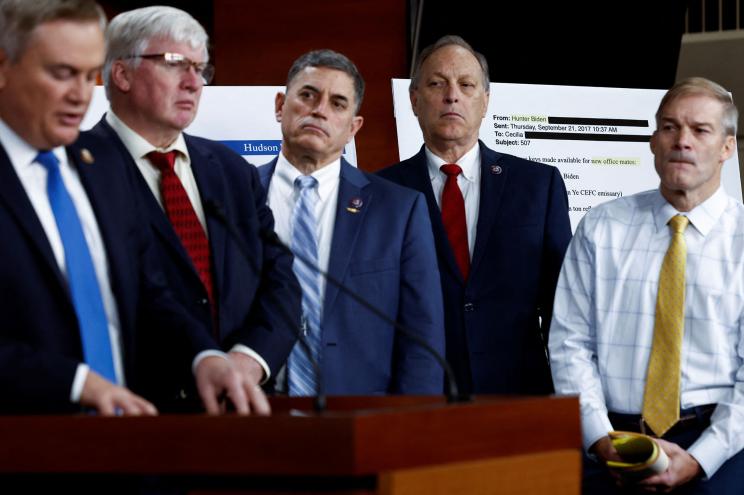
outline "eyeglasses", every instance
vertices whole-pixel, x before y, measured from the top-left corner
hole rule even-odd
[[[167,52],[155,54],[131,55],[123,58],[130,59],[138,58],[159,61],[166,67],[179,70],[183,72],[188,72],[189,68],[193,68],[197,75],[201,77],[205,85],[210,83],[213,78],[215,70],[213,65],[206,63],[199,63],[194,61],[179,53]]]

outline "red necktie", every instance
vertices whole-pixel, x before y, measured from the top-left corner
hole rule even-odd
[[[447,177],[442,194],[441,207],[443,223],[458,265],[465,281],[469,277],[470,259],[468,243],[468,236],[464,202],[462,193],[457,182],[457,177],[463,171],[457,164],[445,164],[439,168]]]
[[[153,151],[147,154],[148,159],[161,173],[160,188],[166,213],[183,246],[189,255],[206,290],[213,314],[216,314],[211,271],[209,243],[204,230],[197,217],[190,200],[180,180],[174,170],[176,150],[163,153]]]

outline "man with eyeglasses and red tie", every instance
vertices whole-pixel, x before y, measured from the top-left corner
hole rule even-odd
[[[286,359],[296,339],[300,318],[300,290],[291,268],[292,257],[260,237],[260,233],[273,231],[273,218],[254,167],[222,144],[182,133],[195,117],[203,85],[210,83],[214,70],[208,63],[208,37],[202,26],[187,13],[172,7],[156,6],[134,10],[115,16],[106,32],[107,52],[103,78],[111,109],[89,133],[108,140],[130,165],[131,178],[147,213],[142,221],[154,231],[161,265],[172,291],[194,316],[210,327],[226,358],[241,371],[250,405],[262,408],[267,402],[260,386],[273,378]],[[189,410],[195,396],[188,378],[192,372],[156,352],[168,343],[158,342],[156,333],[143,330],[143,337],[151,340],[152,354],[142,356],[144,370],[158,370],[150,376],[148,394],[162,410]]]

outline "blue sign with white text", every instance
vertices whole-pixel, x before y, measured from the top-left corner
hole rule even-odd
[[[222,140],[221,142],[236,152],[241,155],[266,155],[273,156],[278,155],[281,149],[281,140]]]

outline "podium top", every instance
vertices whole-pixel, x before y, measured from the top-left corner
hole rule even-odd
[[[0,473],[37,472],[77,473],[285,475],[365,475],[387,470],[556,450],[581,449],[578,399],[574,397],[533,397],[511,398],[481,396],[469,403],[447,404],[441,397],[329,397],[327,411],[319,414],[312,412],[312,399],[271,397],[274,414],[268,417],[186,415],[110,418],[91,416],[46,416],[0,417],[0,437],[4,441],[0,452]]]

